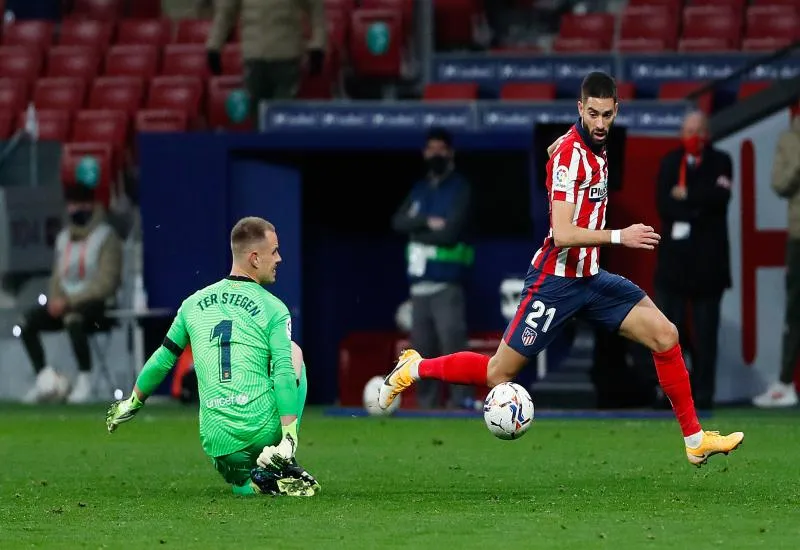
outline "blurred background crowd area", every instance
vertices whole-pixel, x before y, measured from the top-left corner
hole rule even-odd
[[[575,100],[580,78],[593,69],[615,75],[621,104],[619,131],[611,144],[613,224],[643,221],[667,225],[656,199],[660,168],[671,150],[686,152],[686,132],[698,134],[732,159],[733,192],[727,210],[732,281],[716,288],[717,320],[702,330],[719,333],[721,352],[699,357],[724,369],[716,385],[717,402],[745,402],[773,384],[796,346],[779,340],[790,289],[779,270],[761,278],[744,274],[762,267],[784,269],[787,242],[793,242],[791,210],[772,191],[779,136],[788,135],[798,96],[800,1],[789,0],[0,0],[0,227],[0,335],[0,398],[31,401],[53,398],[82,402],[110,397],[113,389],[126,386],[160,340],[179,302],[193,290],[224,275],[228,232],[238,214],[260,213],[277,224],[286,259],[276,292],[290,307],[310,365],[311,401],[357,406],[365,381],[383,371],[413,332],[414,281],[409,285],[404,249],[415,238],[393,223],[413,184],[459,174],[471,185],[473,208],[468,239],[476,254],[463,282],[465,336],[455,345],[491,352],[512,310],[526,265],[547,230],[546,197],[543,193],[543,148],[576,119]],[[577,324],[526,375],[544,406],[663,406],[646,354]],[[655,293],[656,260],[609,252],[609,265]],[[423,406],[471,407],[482,394],[437,388]],[[194,390],[181,374],[162,393],[189,399]],[[686,297],[687,340],[696,328],[691,291]],[[451,158],[448,172],[435,176],[438,146]],[[431,149],[430,126],[449,127]],[[688,130],[686,112],[696,109],[704,116]],[[742,151],[745,142],[756,143],[756,163]],[[734,191],[754,180],[748,199]],[[192,372],[189,353],[176,372]],[[743,242],[762,245],[754,259]],[[268,180],[260,191],[247,186]],[[753,324],[774,335],[770,341]],[[403,406],[418,405],[413,394]],[[718,244],[727,247],[727,229]]]

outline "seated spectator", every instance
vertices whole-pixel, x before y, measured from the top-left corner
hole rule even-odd
[[[47,399],[61,399],[66,395],[70,385],[66,378],[47,364],[39,332],[67,330],[80,372],[66,401],[73,403],[85,403],[93,397],[90,374],[92,364],[88,336],[91,328],[104,319],[107,303],[113,300],[120,282],[121,264],[121,241],[106,219],[104,207],[95,201],[93,188],[80,184],[69,186],[66,194],[68,221],[57,237],[53,268],[46,304],[34,307],[24,314],[20,335],[37,376],[35,385],[22,400],[29,403]]]

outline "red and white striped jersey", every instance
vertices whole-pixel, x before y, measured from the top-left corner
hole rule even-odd
[[[554,152],[548,163],[546,184],[549,198],[550,230],[542,246],[533,257],[532,265],[545,273],[565,277],[586,277],[599,273],[599,247],[577,248],[557,248],[553,240],[552,217],[553,201],[565,201],[576,205],[573,222],[577,227],[594,230],[604,229],[606,216],[608,167],[605,148],[591,144],[590,138],[582,128],[580,121],[569,130]]]

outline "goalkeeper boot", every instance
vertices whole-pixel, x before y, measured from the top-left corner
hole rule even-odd
[[[314,494],[318,493],[321,489],[320,485],[314,477],[310,473],[297,463],[296,459],[293,457],[289,465],[282,472],[283,476],[301,480],[307,484],[314,492]]]
[[[308,483],[301,479],[286,475],[265,468],[257,467],[250,470],[250,476],[252,481],[258,488],[262,494],[273,495],[298,496],[314,496],[314,490]]]
[[[388,376],[384,380],[384,382],[379,391],[379,406],[383,409],[387,409],[399,394],[412,385],[417,380],[418,367],[422,358],[418,352],[412,349],[408,349],[403,351],[399,357],[396,366]]]
[[[704,431],[701,443],[698,447],[694,448],[686,447],[686,451],[687,457],[690,463],[698,467],[706,463],[709,457],[721,453],[726,455],[739,447],[743,440],[744,436],[743,432],[736,432],[723,436],[717,431]]]

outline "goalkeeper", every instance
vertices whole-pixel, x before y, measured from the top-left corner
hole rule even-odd
[[[305,402],[307,382],[300,349],[291,340],[291,319],[287,306],[261,286],[275,282],[277,266],[281,260],[275,227],[264,219],[249,217],[238,221],[231,233],[233,264],[230,276],[195,293],[183,302],[162,344],[147,361],[129,398],[112,404],[107,414],[107,427],[111,433],[122,423],[129,420],[140,410],[148,396],[157,389],[186,345],[191,343],[199,392],[199,425],[201,444],[217,470],[233,488],[235,494],[282,494],[292,496],[312,496],[321,488],[314,478],[298,465],[294,457],[298,442],[298,430]]]

